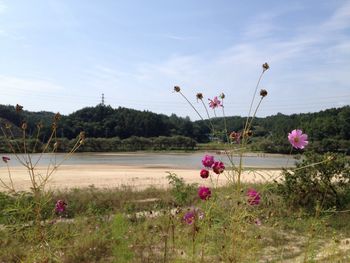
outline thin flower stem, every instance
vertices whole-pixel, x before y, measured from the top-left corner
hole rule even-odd
[[[15,193],[15,189],[11,174],[11,173],[8,163],[6,163],[7,168],[10,181],[11,187]]]
[[[243,135],[243,137],[241,145],[244,146],[241,148],[245,148],[246,146],[247,140],[247,136],[245,136],[245,134],[247,131],[250,116],[254,102],[258,88],[264,73],[267,70],[263,70],[258,79],[255,89],[250,105],[248,114],[245,125],[243,131],[242,137]],[[243,168],[242,169],[243,163],[244,152],[242,149],[240,152],[239,159],[240,157],[238,169],[237,187],[238,189],[236,190],[240,191],[241,180],[241,176]],[[255,117],[256,112],[260,105],[261,101],[260,99],[260,102],[255,111],[254,115]],[[251,120],[250,124],[252,122]]]
[[[224,105],[224,99],[222,99],[222,109],[224,124],[225,130],[225,134],[227,142],[229,142],[229,139],[227,125],[226,117],[224,107],[223,103]]]
[[[38,127],[37,132],[35,143],[33,148],[32,153],[35,153],[35,150],[38,142],[41,129],[42,128]]]
[[[54,143],[52,151],[50,155],[50,161],[47,168],[46,176],[48,176],[50,169],[52,161],[52,154],[54,157],[54,167],[56,166],[57,162],[55,151],[57,149],[55,145]],[[55,142],[57,142],[57,133],[55,128],[54,132]]]
[[[23,147],[25,160],[27,164],[29,163],[27,157],[27,153],[26,138],[26,132],[24,128],[23,131],[23,139],[22,137],[23,141]]]
[[[241,180],[242,169],[243,163],[244,151],[241,151],[239,157],[238,173],[237,180],[237,192],[239,193],[241,189],[240,188],[241,181],[240,178]]]
[[[21,147],[19,147],[19,145],[16,139],[15,140],[15,135],[14,137],[13,133],[11,129],[9,129],[10,131],[10,135],[11,135],[10,139],[14,140],[15,143],[17,147],[18,153],[19,153],[23,152],[21,151]],[[13,147],[13,152],[15,152],[15,150]],[[4,131],[3,132],[4,134]],[[25,160],[24,161],[25,163]]]
[[[22,163],[20,164],[27,168],[28,166],[28,165],[24,163],[18,155],[16,151],[11,143],[11,142],[7,135],[3,129],[2,127],[1,129],[2,131],[8,146],[12,152],[15,156],[18,162]]]
[[[48,170],[45,178],[42,182],[40,186],[44,186],[47,181],[48,181],[51,176],[62,164],[65,161],[73,155],[73,153],[77,151],[81,145],[81,141],[79,138],[78,140],[74,146],[73,147],[71,151],[65,155],[62,161],[53,167],[51,171]]]
[[[37,189],[37,185],[35,177],[34,168],[29,151],[27,150],[26,139],[26,132],[24,128],[23,130],[23,139],[24,155],[28,157],[28,160],[26,157],[27,166],[28,164],[27,168],[30,175],[31,180],[34,191],[35,193]]]
[[[196,221],[195,219],[193,223],[192,234],[192,262],[195,262],[195,247],[196,231]]]
[[[255,119],[256,115],[257,112],[259,108],[264,97],[261,97],[261,98],[257,106],[251,119],[245,131],[246,132],[247,132],[251,129],[253,120]]]
[[[181,94],[181,95],[189,104],[194,110],[200,118],[200,119],[204,121],[203,117],[201,115],[193,105],[181,91],[178,92]]]
[[[227,157],[228,158],[232,168],[236,167],[235,166],[233,159],[233,157],[232,152],[230,152],[225,149],[224,150],[224,151]]]
[[[308,165],[293,169],[291,170],[294,171],[300,170],[302,169],[315,166],[329,161],[330,160],[324,160],[322,161]]]
[[[246,148],[248,142],[248,138],[247,133],[251,127],[254,119],[259,108],[264,97],[261,97],[261,98],[254,112],[254,113],[249,122],[247,122],[246,121],[246,125],[242,135],[243,136],[242,143],[243,147],[241,148]],[[243,151],[241,151],[240,158],[239,166],[238,179],[238,186],[240,189],[240,180],[242,172],[243,160],[243,155],[244,155]],[[262,76],[262,74],[259,79],[259,83]],[[248,117],[247,120],[248,121]],[[255,94],[254,95],[255,97]]]
[[[263,75],[265,71],[264,69],[262,72],[263,73],[261,73],[257,83],[255,89],[251,102],[247,118],[244,130],[245,131],[247,127],[248,122],[251,112],[255,98],[258,88],[259,85]]]
[[[10,186],[8,186],[0,177],[0,183],[1,183],[3,188],[6,189],[8,189],[11,193],[13,191]]]
[[[211,126],[212,132],[214,135],[215,133],[215,131],[214,126],[211,119],[209,112],[203,100],[201,99],[202,104],[205,110],[209,121]]]
[[[45,153],[49,146],[54,135],[55,130],[54,128],[50,136],[48,141],[45,146],[43,150],[40,154],[39,158],[38,159],[34,165],[34,169],[35,168],[41,159],[44,153]]]
[[[306,168],[315,166],[329,161],[330,160],[324,160],[322,161],[308,165],[292,169],[289,170],[292,172],[293,172]],[[284,175],[281,172],[280,174],[272,178],[271,176],[272,181],[273,180],[275,180]]]
[[[293,150],[293,146],[292,145],[288,156],[288,157],[286,165],[286,168],[288,168],[289,161]]]

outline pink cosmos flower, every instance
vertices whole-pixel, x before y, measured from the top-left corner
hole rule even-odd
[[[198,194],[201,199],[204,200],[208,200],[211,196],[211,192],[209,188],[204,186],[200,186],[198,190]]]
[[[202,164],[206,167],[211,167],[214,163],[214,156],[209,155],[205,155],[202,160]]]
[[[212,168],[214,172],[214,173],[219,174],[223,173],[223,172],[225,168],[225,167],[223,163],[224,162],[220,162],[217,161],[213,164]]]
[[[5,156],[2,157],[3,162],[8,163],[6,162],[10,161],[10,158]]]
[[[294,130],[288,134],[288,139],[289,141],[295,149],[296,148],[303,149],[307,144],[308,146],[308,140],[307,142],[308,137],[307,134],[303,134],[302,131],[303,130],[296,129]]]
[[[204,179],[209,177],[209,171],[205,169],[202,169],[200,172],[200,176]]]
[[[259,193],[254,189],[248,189],[247,194],[248,199],[248,203],[251,205],[257,205],[259,204],[261,199],[260,194],[261,193]]]
[[[207,100],[211,101],[209,103],[209,107],[213,108],[214,109],[220,106],[223,107],[222,103],[221,102],[216,95],[213,100],[209,99]]]
[[[66,209],[67,204],[62,200],[58,200],[56,203],[55,208],[55,212],[57,213],[61,213],[65,211]]]

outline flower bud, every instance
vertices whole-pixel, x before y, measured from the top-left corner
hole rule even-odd
[[[79,138],[79,139],[84,140],[85,138],[85,133],[83,130],[81,133],[80,131]]]
[[[197,101],[198,99],[201,100],[203,99],[203,94],[201,93],[197,93],[196,95]]]
[[[26,128],[28,127],[26,122],[23,122],[21,126],[22,129],[24,130],[28,129]]]
[[[253,133],[251,130],[249,130],[244,133],[245,137],[251,137]]]
[[[43,127],[43,126],[42,122],[38,122],[40,123],[36,123],[38,124],[36,125],[38,129],[42,129]]]
[[[270,68],[267,62],[266,62],[261,66],[263,67],[263,71],[265,71],[269,69]]]
[[[264,97],[267,96],[268,92],[264,89],[261,89],[260,94],[260,96]]]
[[[18,104],[16,104],[16,112],[18,113],[22,111],[23,110],[23,106],[22,106]]]
[[[54,121],[59,121],[61,118],[61,116],[59,112],[57,112],[54,117]]]

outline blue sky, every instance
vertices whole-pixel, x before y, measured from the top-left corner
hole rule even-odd
[[[167,1],[157,0],[137,1],[35,0],[31,1],[11,0],[0,0],[0,104],[20,104],[29,110],[51,110],[67,114],[86,106],[93,106],[99,103],[101,94],[105,94],[106,103],[114,107],[120,106],[168,114],[174,113],[195,119],[196,115],[178,94],[172,93],[174,84],[181,86],[184,93],[196,104],[195,93],[201,92],[207,97],[212,97],[223,92],[227,95],[225,110],[227,115],[246,115],[262,63],[268,62],[271,68],[264,77],[260,86],[270,91],[257,115],[264,116],[281,112],[286,114],[304,112],[312,112],[331,107],[338,107],[350,104],[350,1],[337,0],[329,1],[231,1],[187,0]]]

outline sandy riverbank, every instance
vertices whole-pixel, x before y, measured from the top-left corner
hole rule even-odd
[[[50,180],[47,185],[49,189],[81,188],[93,185],[99,188],[110,188],[119,187],[124,185],[133,187],[137,189],[143,189],[150,186],[161,187],[168,187],[167,175],[166,170],[175,173],[179,176],[184,178],[187,183],[198,183],[202,185],[208,185],[211,181],[201,179],[199,175],[199,170],[185,169],[175,169],[163,167],[130,166],[110,165],[63,165],[52,175]],[[245,171],[242,176],[243,182],[264,182],[267,180],[271,180],[280,174],[280,170],[256,170],[254,171]],[[27,171],[21,167],[16,167],[11,170],[13,180],[18,190],[27,190],[30,186],[30,179]],[[8,173],[6,167],[0,167],[0,178],[6,182],[8,181]],[[218,181],[220,185],[225,184],[228,180],[229,173],[225,175],[220,175]],[[42,174],[46,174],[46,167],[40,168],[36,171]]]

